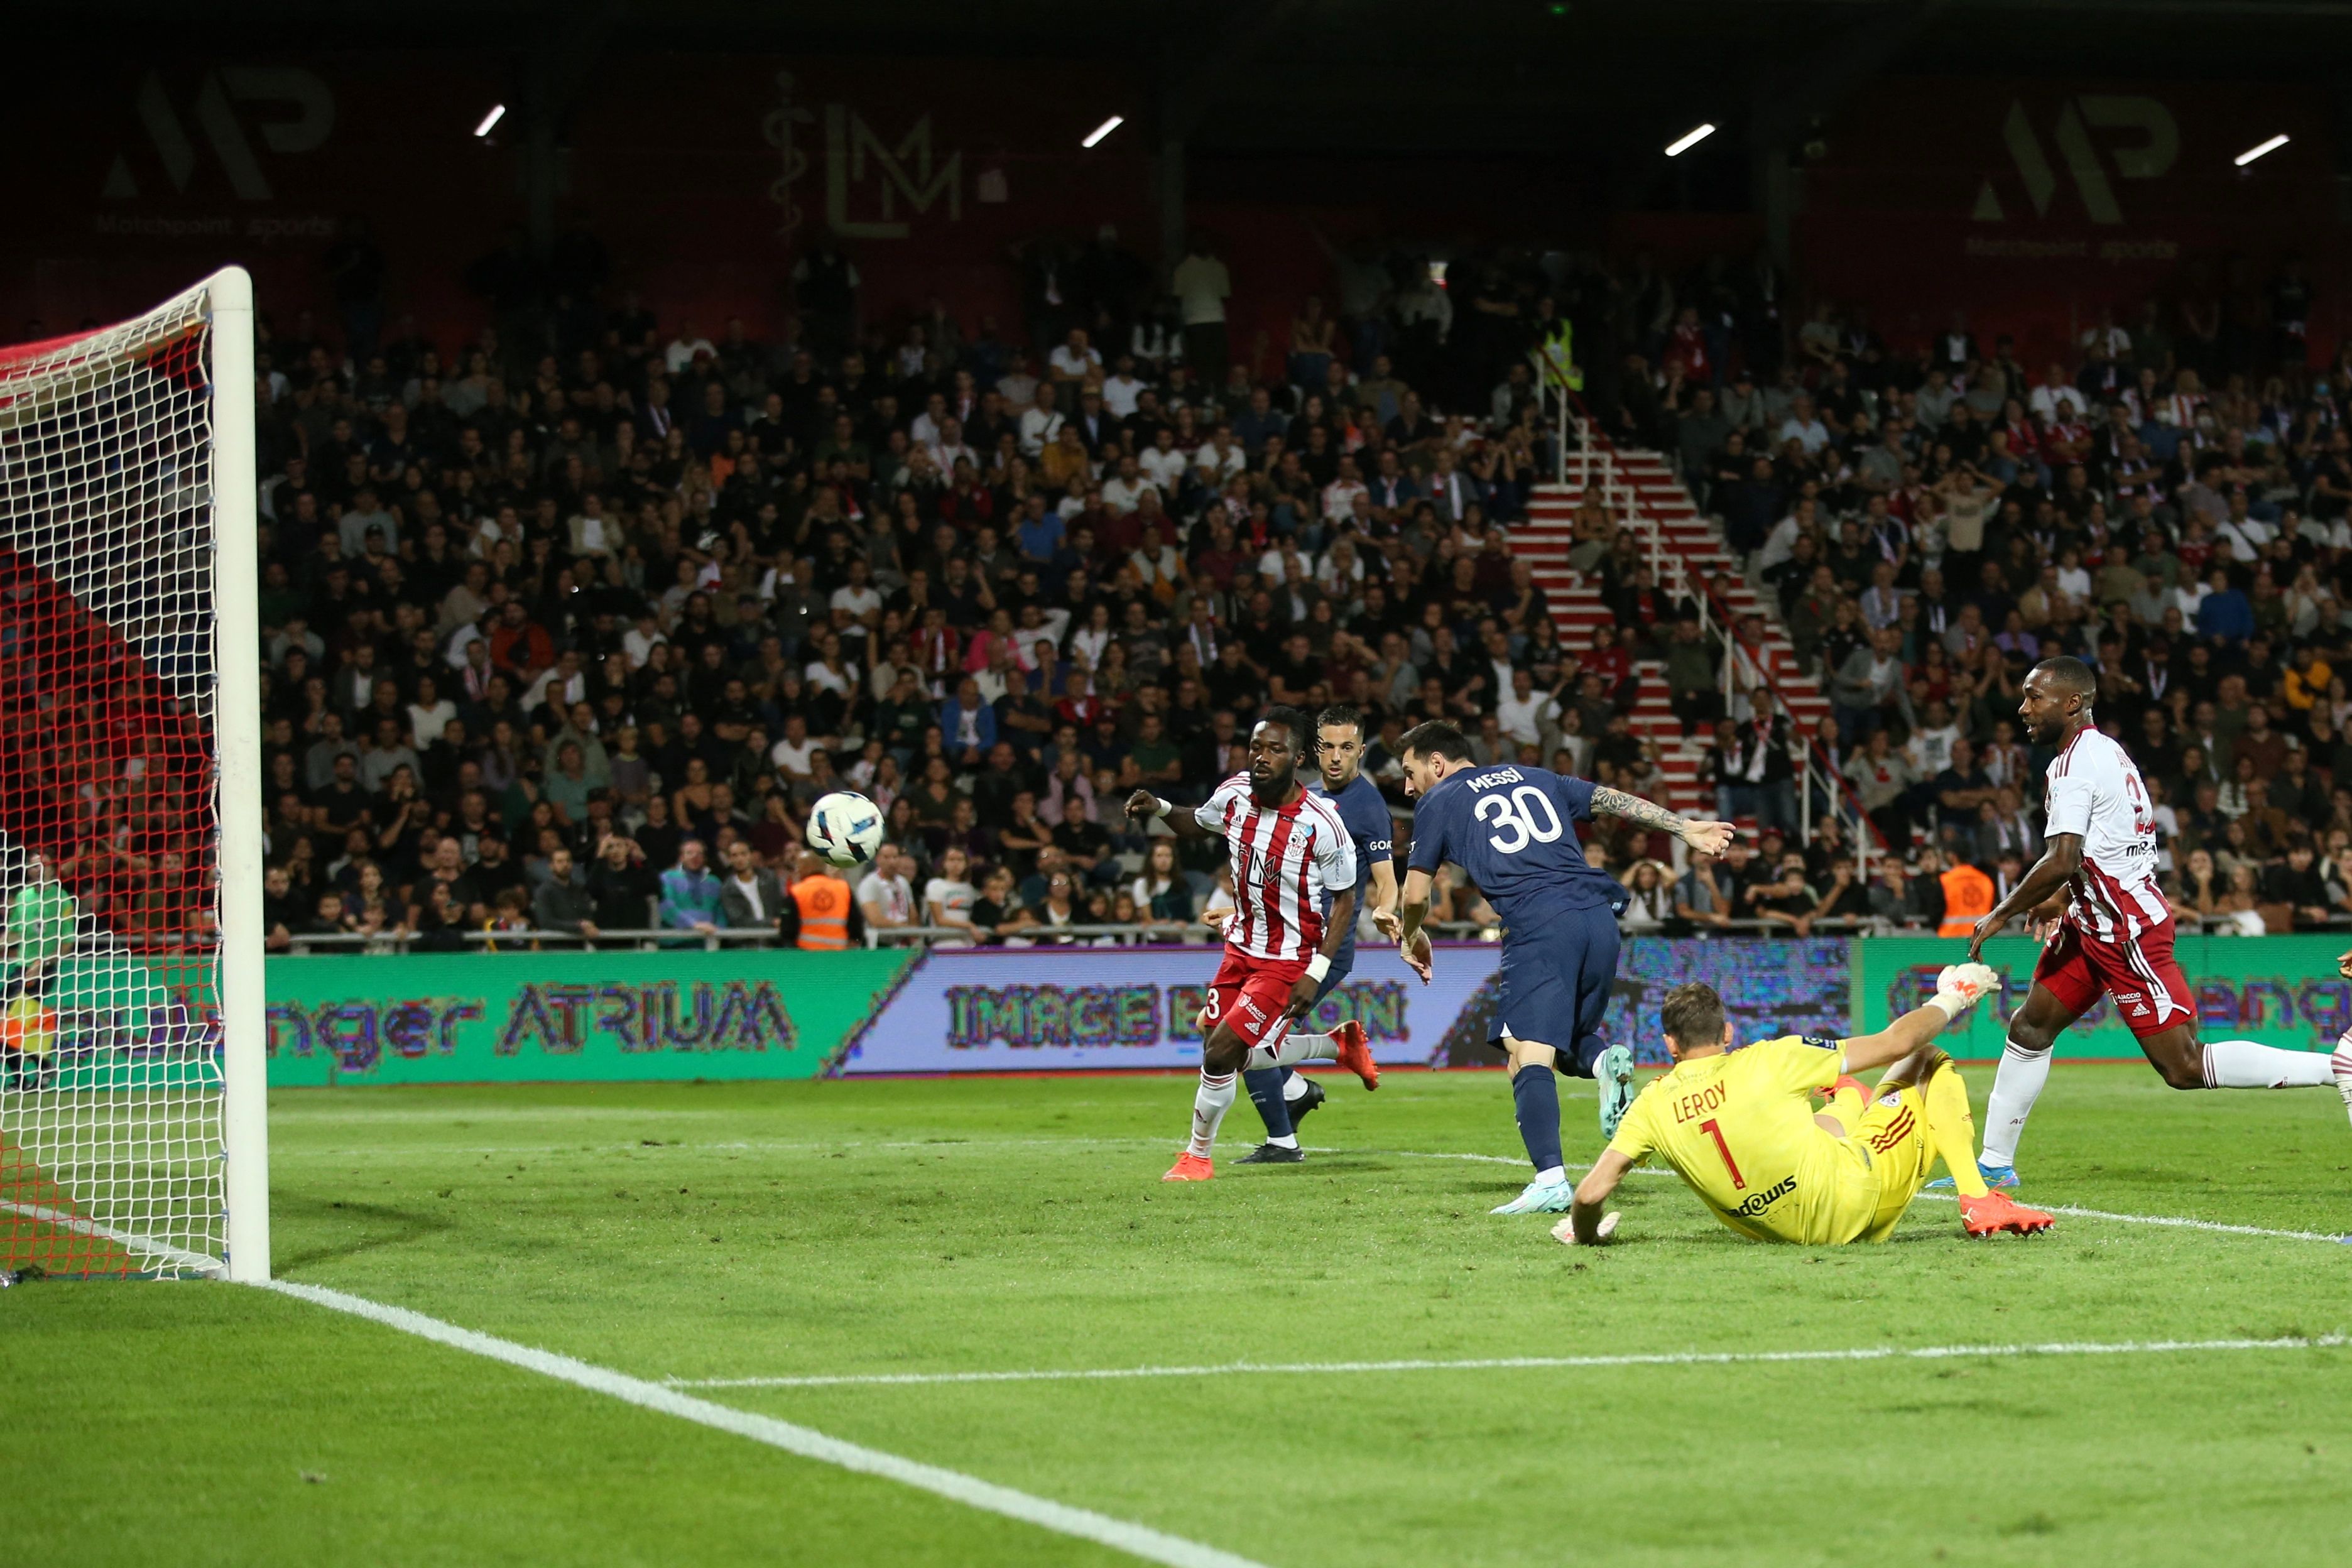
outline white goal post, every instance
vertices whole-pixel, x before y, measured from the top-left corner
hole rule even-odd
[[[254,319],[250,277],[232,267],[135,319],[68,337],[0,350],[0,1272],[82,1276],[269,1279]]]

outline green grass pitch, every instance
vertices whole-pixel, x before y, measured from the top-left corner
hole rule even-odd
[[[1622,1246],[1583,1254],[1549,1240],[1549,1216],[1488,1216],[1526,1177],[1500,1073],[1395,1074],[1371,1097],[1343,1079],[1306,1129],[1310,1163],[1162,1186],[1192,1093],[1182,1077],[286,1092],[272,1097],[278,1272],[656,1381],[974,1372],[2329,1336],[2352,1329],[2352,1246],[2070,1216],[2048,1239],[1962,1242],[1951,1204],[1923,1201],[1890,1246],[1769,1249],[1720,1231],[1671,1177],[1627,1183]],[[1237,1373],[1108,1380],[697,1386],[698,1395],[1286,1568],[1387,1564],[2342,1563],[2352,1552],[2352,1346],[2302,1349],[1582,1367]],[[822,1464],[280,1296],[232,1286],[42,1283],[0,1292],[0,1552],[32,1563],[1090,1563],[1130,1561],[1104,1547]],[[2352,1130],[2330,1092],[2175,1094],[2141,1069],[2066,1067],[2054,1075],[2026,1144],[2029,1200],[2327,1235],[2352,1230]],[[1589,1085],[1565,1099],[1571,1161],[1597,1148]],[[1226,1124],[1228,1159],[1255,1142],[1245,1103]]]

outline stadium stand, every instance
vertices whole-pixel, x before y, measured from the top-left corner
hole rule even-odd
[[[1825,300],[1793,334],[1718,261],[1685,279],[1504,253],[1453,262],[1442,288],[1425,257],[1390,256],[1343,318],[1302,300],[1287,342],[1241,354],[1188,305],[1235,286],[1202,241],[1163,300],[1135,257],[1100,258],[1025,340],[934,314],[858,324],[854,268],[802,282],[804,330],[765,343],[731,321],[713,338],[637,303],[562,318],[551,353],[432,342],[402,325],[359,355],[303,318],[262,350],[268,896],[273,950],[796,941],[803,816],[827,789],[862,789],[887,810],[892,849],[854,886],[851,941],[1201,941],[1217,905],[1214,858],[1155,858],[1117,809],[1134,786],[1198,799],[1266,702],[1355,701],[1370,715],[1368,762],[1410,833],[1394,741],[1421,718],[1454,718],[1482,752],[1563,767],[1758,829],[1718,865],[1606,824],[1591,848],[1634,891],[1626,929],[1671,934],[1936,927],[1968,876],[2005,891],[2037,856],[2042,756],[2013,722],[2019,679],[2034,659],[2065,651],[2098,668],[2100,713],[2149,779],[2171,893],[2185,921],[2246,932],[2352,923],[2352,766],[2342,594],[2352,567],[2352,363],[2310,366],[2289,271],[2226,321],[2193,299],[2086,330],[2069,363],[2030,366],[1965,327],[1896,346]],[[1608,367],[1576,364],[1559,321],[1568,298],[1634,351]],[[1466,931],[1487,918],[1473,889],[1447,888],[1441,915]]]

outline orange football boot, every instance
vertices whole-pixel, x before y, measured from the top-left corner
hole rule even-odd
[[[2021,1206],[2000,1191],[1990,1191],[1980,1197],[1960,1197],[1965,1235],[1976,1238],[1988,1237],[2005,1231],[2026,1237],[2049,1230],[2055,1224],[2053,1215]]]
[[[1379,1085],[1380,1070],[1371,1055],[1366,1032],[1360,1021],[1351,1019],[1343,1023],[1333,1033],[1337,1045],[1337,1063],[1356,1074],[1368,1090],[1376,1090]]]
[[[1195,1154],[1188,1151],[1181,1154],[1176,1163],[1162,1177],[1163,1182],[1204,1182],[1213,1178],[1213,1164],[1211,1158]]]

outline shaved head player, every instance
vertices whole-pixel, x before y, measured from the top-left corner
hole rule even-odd
[[[1359,878],[1352,839],[1333,805],[1300,786],[1295,773],[1313,737],[1308,716],[1296,708],[1270,708],[1251,731],[1248,770],[1227,778],[1200,807],[1181,812],[1146,789],[1134,793],[1126,810],[1139,825],[1163,819],[1180,837],[1223,837],[1227,845],[1237,904],[1203,1016],[1208,1026],[1189,1144],[1162,1180],[1190,1183],[1213,1179],[1214,1141],[1244,1069],[1276,1068],[1309,1060],[1336,1060],[1374,1089],[1379,1078],[1361,1024],[1350,1018],[1329,1035],[1294,1032],[1291,1026],[1313,1006],[1352,927]]]
[[[2079,659],[2059,657],[2038,664],[2025,679],[2020,712],[2031,738],[2058,750],[2048,772],[2044,855],[2009,896],[1976,923],[1968,953],[1975,961],[1985,942],[2023,914],[2044,942],[2031,994],[2010,1022],[2007,1042],[1989,1102],[1981,1161],[1983,1178],[1997,1186],[2015,1185],[2014,1153],[2026,1120],[2048,1077],[2053,1044],[2105,992],[2165,1082],[2180,1089],[2337,1087],[2352,1108],[2352,1058],[2271,1047],[2248,1040],[2200,1041],[2194,996],[2174,954],[2174,921],[2158,881],[2155,821],[2140,773],[2122,745],[2095,728],[2095,674]]]

